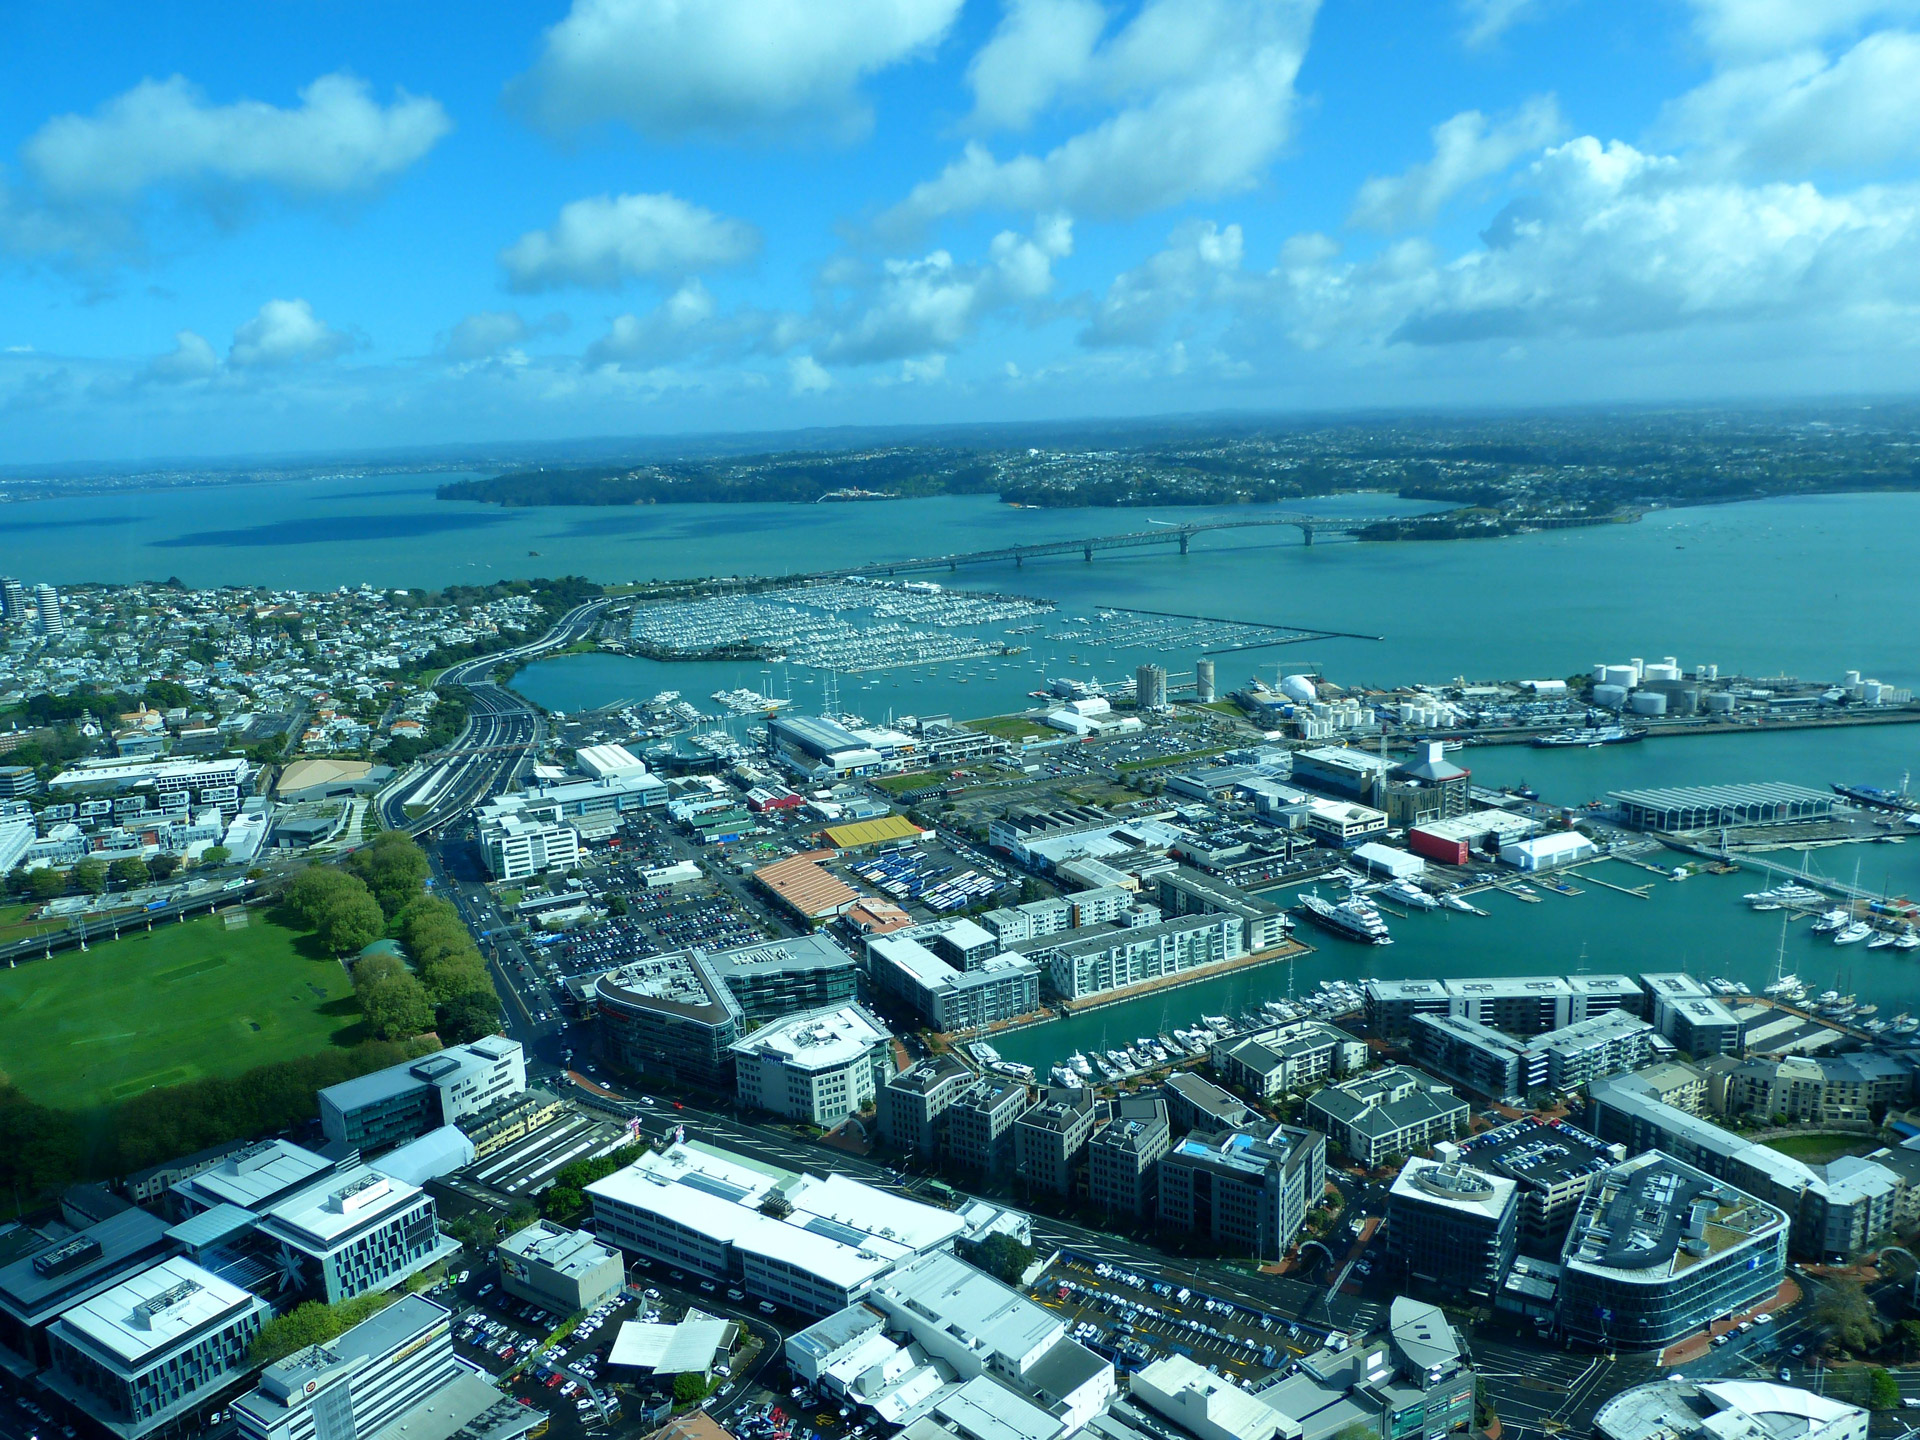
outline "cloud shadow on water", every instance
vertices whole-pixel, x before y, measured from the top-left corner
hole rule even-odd
[[[416,539],[435,534],[481,529],[512,518],[504,513],[320,516],[271,523],[242,529],[196,532],[150,542],[155,548],[170,548],[284,546]]]

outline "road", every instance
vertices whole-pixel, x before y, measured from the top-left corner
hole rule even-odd
[[[527,659],[570,644],[592,631],[611,600],[602,598],[573,608],[535,642],[460,663],[443,672],[437,684],[465,688],[469,703],[468,721],[456,743],[418,773],[409,775],[384,790],[375,800],[383,827],[422,836],[443,828],[483,801],[509,788],[546,735],[541,713],[489,678],[501,663]],[[410,818],[409,807],[425,807]]]

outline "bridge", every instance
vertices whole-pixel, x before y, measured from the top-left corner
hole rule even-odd
[[[894,575],[934,570],[955,570],[964,565],[1007,563],[1022,567],[1026,560],[1078,554],[1089,563],[1096,552],[1177,544],[1180,555],[1188,554],[1193,536],[1212,531],[1283,526],[1299,529],[1307,546],[1313,544],[1316,535],[1351,535],[1374,523],[1375,519],[1289,514],[1236,520],[1210,520],[1097,537],[1009,546],[997,549],[874,563],[821,573],[821,578],[861,575]]]

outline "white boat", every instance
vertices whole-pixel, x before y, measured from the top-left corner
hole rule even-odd
[[[1855,920],[1846,924],[1833,934],[1833,943],[1840,945],[1852,944],[1868,939],[1874,931],[1864,922]]]
[[[1385,887],[1383,893],[1417,909],[1432,910],[1438,908],[1438,901],[1425,890],[1406,879],[1396,879]]]
[[[1894,941],[1894,946],[1904,951],[1920,948],[1920,935],[1910,930],[1898,934]]]
[[[1877,931],[1872,936],[1867,943],[1869,949],[1879,949],[1891,947],[1896,943],[1897,936],[1891,932]]]
[[[1076,1051],[1070,1057],[1068,1063],[1077,1073],[1084,1077],[1089,1077],[1093,1073],[1091,1065],[1084,1053]]]
[[[1439,899],[1441,904],[1446,907],[1464,913],[1477,913],[1477,907],[1459,895],[1450,892],[1441,895]]]
[[[1848,911],[1842,908],[1833,908],[1823,913],[1813,922],[1812,929],[1815,933],[1829,933],[1842,929],[1849,921]]]
[[[1763,993],[1772,997],[1778,997],[1793,991],[1800,991],[1804,994],[1804,988],[1798,980],[1796,975],[1784,975],[1766,985]]]
[[[1910,1035],[1920,1031],[1920,1020],[1903,1011],[1895,1015],[1889,1023],[1889,1032],[1895,1035]]]

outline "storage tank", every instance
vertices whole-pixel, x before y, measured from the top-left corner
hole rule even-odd
[[[1617,687],[1624,691],[1633,689],[1639,682],[1638,668],[1633,665],[1618,666],[1610,665],[1604,668],[1603,684],[1609,687]]]
[[[1735,704],[1734,697],[1730,692],[1718,691],[1706,694],[1703,698],[1704,710],[1709,714],[1724,715],[1732,712]]]
[[[1317,698],[1317,690],[1312,680],[1307,675],[1295,674],[1283,677],[1279,687],[1281,693],[1302,704],[1312,704]]]
[[[1632,713],[1644,716],[1664,716],[1667,712],[1667,695],[1653,691],[1642,691],[1631,695],[1628,705]]]
[[[1618,684],[1607,683],[1593,686],[1593,700],[1596,705],[1610,709],[1620,709],[1626,701],[1628,692],[1626,687]]]
[[[1645,663],[1642,657],[1632,657],[1628,663],[1633,669],[1636,685],[1644,673]]]
[[[1666,682],[1677,682],[1682,678],[1679,665],[1670,663],[1660,663],[1646,666],[1642,679],[1643,683]]]
[[[1195,670],[1195,691],[1197,703],[1206,704],[1214,703],[1216,697],[1215,684],[1215,662],[1207,658],[1201,658],[1196,661]]]
[[[1597,663],[1591,667],[1591,680],[1595,683],[1606,683],[1608,667],[1603,663]]]
[[[1699,713],[1700,692],[1696,688],[1684,687],[1666,691],[1667,714],[1689,716]]]
[[[1855,670],[1847,670],[1841,685],[1851,687],[1859,685],[1862,679],[1861,671]]]

